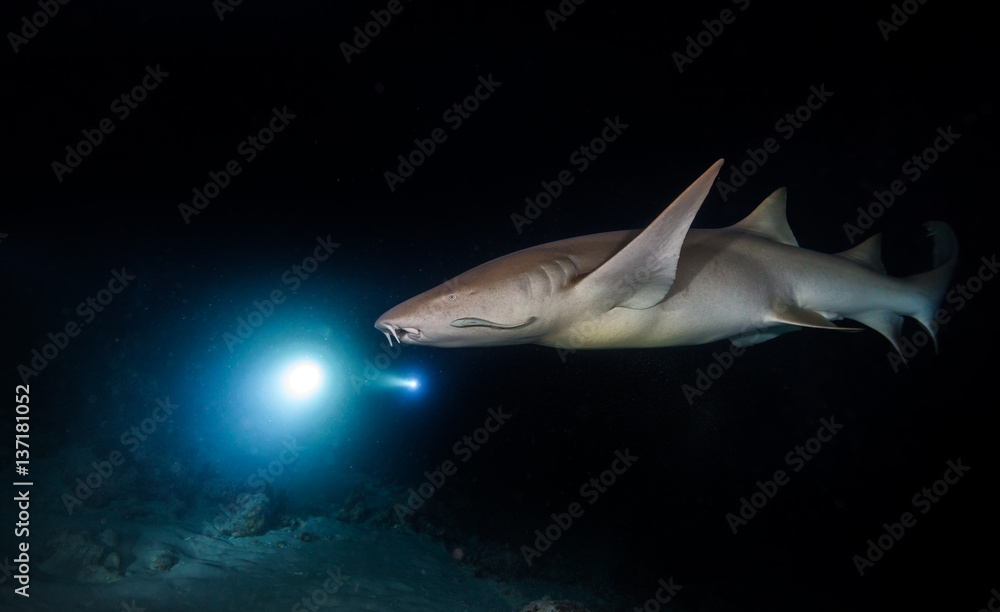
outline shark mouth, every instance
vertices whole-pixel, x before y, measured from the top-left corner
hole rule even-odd
[[[414,328],[400,327],[389,323],[381,322],[377,322],[376,327],[384,333],[391,348],[393,338],[400,346],[406,338],[412,342],[416,342],[421,336],[419,329]]]

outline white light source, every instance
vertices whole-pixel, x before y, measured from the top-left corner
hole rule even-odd
[[[286,371],[283,382],[286,392],[295,397],[302,398],[312,395],[318,390],[322,382],[322,373],[319,367],[315,363],[306,361],[294,364]]]
[[[403,382],[411,391],[416,391],[419,387],[419,381],[416,379],[408,379]]]

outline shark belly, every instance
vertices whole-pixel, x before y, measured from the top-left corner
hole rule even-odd
[[[551,335],[541,343],[562,348],[639,348],[696,345],[731,337],[770,326],[768,318],[776,293],[782,292],[781,284],[752,252],[758,238],[724,230],[690,230],[679,257],[676,280],[664,300],[651,308],[637,309],[618,307],[589,318],[579,318],[557,334]]]

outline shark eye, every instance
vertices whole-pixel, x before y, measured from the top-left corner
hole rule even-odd
[[[457,294],[451,293],[453,294],[449,294],[448,297],[449,301],[453,301],[457,299]]]

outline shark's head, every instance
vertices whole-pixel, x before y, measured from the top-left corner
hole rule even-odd
[[[561,347],[593,347],[632,346],[648,329],[640,316],[630,330],[616,314],[628,310],[648,310],[665,300],[676,278],[681,249],[691,224],[724,162],[719,159],[680,195],[646,229],[606,232],[551,242],[519,251],[480,265],[435,288],[403,302],[382,315],[374,325],[392,342],[444,347],[489,346],[531,343]],[[596,323],[610,316],[601,326]]]
[[[393,339],[401,343],[441,347],[495,346],[530,343],[543,336],[553,323],[552,300],[546,299],[561,290],[580,273],[573,257],[529,249],[498,258],[470,270],[387,311],[375,322],[375,327],[384,333],[391,343]]]

